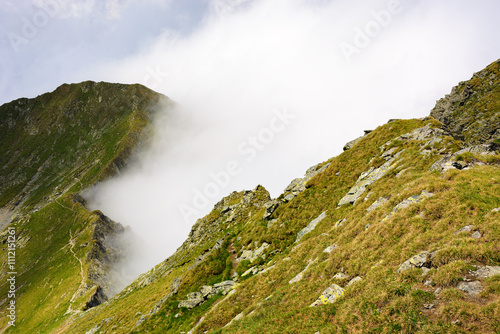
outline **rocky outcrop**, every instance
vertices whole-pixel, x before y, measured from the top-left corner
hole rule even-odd
[[[364,130],[364,135],[357,138],[351,141],[350,141],[344,145],[343,150],[344,151],[350,150],[355,145],[362,139],[367,135],[373,131],[371,130]]]
[[[336,284],[333,284],[323,292],[317,300],[310,305],[310,307],[315,307],[328,304],[332,304],[333,303],[343,296],[345,291],[343,288]]]
[[[265,211],[262,219],[270,219],[274,211],[282,204],[290,201],[301,193],[306,190],[306,186],[308,181],[315,176],[325,171],[330,165],[330,163],[323,164],[323,163],[309,168],[306,172],[304,178],[297,178],[292,181],[285,189],[282,195],[277,199],[272,200],[265,204]]]
[[[425,190],[420,193],[422,194],[412,196],[404,200],[395,206],[389,215],[383,218],[382,222],[383,222],[389,219],[395,214],[399,211],[408,207],[411,205],[418,203],[426,199],[427,198],[434,196],[434,194],[426,191]]]
[[[471,80],[460,83],[452,89],[450,94],[439,100],[431,112],[430,115],[443,123],[444,127],[454,138],[464,141],[469,145],[476,145],[486,143],[492,143],[499,144],[500,134],[500,110],[498,104],[493,102],[500,97],[500,60],[497,60],[485,69],[474,74]]]
[[[298,243],[304,235],[305,235],[313,230],[319,222],[320,223],[325,217],[326,219],[326,211],[322,213],[319,216],[313,220],[304,228],[298,233],[295,243]]]
[[[238,262],[245,261],[243,260],[248,260],[251,262],[253,262],[260,257],[263,257],[264,255],[265,250],[269,248],[271,244],[264,242],[260,247],[252,251],[253,250],[245,250],[243,251],[241,256],[238,258]]]
[[[219,293],[226,295],[237,283],[231,280],[230,280],[219,283],[212,286],[202,286],[200,291],[189,293],[187,296],[187,300],[180,301],[178,305],[179,308],[186,308],[191,309],[203,303],[207,300],[211,298]]]
[[[431,146],[442,141],[442,138],[445,134],[442,129],[432,127],[431,122],[422,128],[418,128],[409,133],[404,134],[382,145],[380,148],[382,152],[379,157],[387,161],[378,168],[373,167],[361,174],[355,184],[339,202],[338,207],[346,204],[355,204],[356,202],[371,184],[380,179],[391,169],[396,166],[399,156],[405,151],[397,147],[391,147],[396,140],[401,141],[423,141],[422,147]]]
[[[495,150],[496,146],[492,144],[483,144],[465,148],[458,151],[454,153],[446,155],[433,164],[430,169],[432,171],[445,172],[451,169],[465,170],[473,167],[485,165],[485,163],[473,157],[469,157],[468,161],[463,159],[462,156],[468,153],[482,155],[495,155],[496,151]]]
[[[303,279],[305,273],[309,268],[311,265],[317,261],[317,259],[315,259],[313,260],[308,262],[307,266],[298,274],[293,278],[289,281],[289,284],[292,284],[298,282]]]
[[[254,189],[250,191],[234,192],[217,203],[214,207],[213,212],[219,213],[217,216],[209,215],[196,221],[190,232],[187,239],[178,250],[179,253],[186,249],[190,249],[202,243],[211,236],[223,231],[231,225],[235,221],[237,217],[241,217],[251,209],[259,209],[264,207],[271,199],[268,191],[263,187],[259,185]]]
[[[90,242],[85,244],[88,249],[85,260],[81,262],[82,266],[87,263],[85,280],[74,294],[72,301],[91,292],[82,309],[83,311],[101,304],[120,291],[124,286],[120,272],[116,271],[120,263],[127,259],[127,250],[124,249],[120,239],[126,232],[125,228],[120,224],[113,221],[99,211],[94,211],[93,214],[95,218],[86,229],[92,229],[92,236]],[[75,236],[70,240],[70,244],[74,245]],[[80,197],[74,194],[76,201]]]
[[[364,136],[361,136],[353,140],[346,143],[343,148],[343,151],[346,151],[352,149],[352,147],[360,141],[363,137]]]
[[[367,212],[370,212],[380,207],[386,203],[390,198],[390,196],[385,196],[387,197],[382,197],[380,198],[367,208]]]
[[[338,206],[341,206],[347,204],[355,204],[361,195],[366,191],[367,187],[384,176],[395,164],[395,161],[399,153],[392,157],[388,161],[378,168],[372,167],[367,171],[361,174],[355,184],[341,200],[339,201]]]
[[[396,272],[401,273],[408,270],[412,268],[421,268],[425,266],[423,265],[426,265],[430,259],[430,255],[428,251],[424,251],[412,257],[406,261],[402,264],[400,266]]]
[[[330,163],[325,164],[319,164],[312,167],[307,170],[304,177],[295,179],[285,188],[283,195],[283,201],[286,202],[290,201],[303,191],[305,191],[307,182],[316,175],[321,173],[327,169],[330,165]]]

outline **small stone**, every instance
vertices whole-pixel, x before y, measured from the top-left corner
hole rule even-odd
[[[329,288],[326,289],[323,293],[315,302],[310,305],[310,307],[314,307],[333,303],[338,299],[344,295],[344,289],[337,285],[336,284],[332,284]]]
[[[422,267],[421,270],[422,268],[422,276],[425,276],[429,273],[430,269],[426,267]]]
[[[454,233],[455,235],[463,232],[470,232],[472,230],[473,226],[474,225],[469,225],[464,227],[463,227]]]
[[[440,287],[436,289],[434,293],[436,296],[440,294],[439,293],[442,291],[442,287],[441,289]]]
[[[483,266],[485,267],[480,267],[475,271],[472,272],[472,275],[476,276],[479,279],[485,279],[496,275],[500,275],[500,266]]]
[[[326,211],[322,213],[319,216],[313,220],[303,229],[298,233],[295,243],[298,243],[304,235],[312,231],[316,226],[316,225],[324,219],[326,218]]]
[[[297,274],[294,278],[289,281],[289,284],[292,284],[298,282],[303,279],[304,274],[303,273],[302,271],[301,273]]]
[[[260,268],[257,266],[253,266],[255,267],[252,267],[246,271],[242,274],[242,277],[245,277],[251,274],[255,275],[256,274],[260,271]]]
[[[482,236],[480,232],[479,231],[475,231],[472,235],[472,238],[476,239],[480,239]]]
[[[430,309],[434,308],[435,304],[425,304],[423,305],[425,309]]]
[[[388,197],[382,197],[380,198],[376,201],[369,207],[365,210],[368,212],[370,212],[380,207],[386,203],[390,198],[390,196],[386,196]]]
[[[483,288],[480,282],[478,281],[474,281],[472,282],[463,282],[459,283],[458,287],[456,287],[460,290],[472,295],[476,295],[480,293],[483,289]]]
[[[268,228],[270,228],[276,223],[280,220],[278,219],[272,219],[274,220],[270,220],[267,225]]]
[[[204,298],[208,299],[209,298],[213,295],[215,294],[214,288],[211,286],[202,286],[200,290],[200,291]]]
[[[323,252],[326,253],[330,254],[336,247],[337,249],[337,245],[335,244],[333,245],[332,245],[324,249]]]
[[[358,282],[362,281],[362,278],[358,276],[349,281],[347,285],[345,286],[347,287],[352,285]]]
[[[402,264],[401,265],[397,271],[397,273],[400,273],[415,267],[418,268],[422,267],[427,261],[429,253],[430,252],[424,251],[414,256]]]
[[[347,279],[349,276],[342,272],[340,272],[333,276],[333,278],[338,279]]]
[[[432,280],[427,280],[424,282],[424,286],[431,286],[432,284]]]

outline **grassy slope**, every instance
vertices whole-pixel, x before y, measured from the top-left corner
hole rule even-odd
[[[190,330],[203,315],[204,320],[195,332],[233,333],[366,332],[380,333],[395,332],[493,332],[499,330],[500,290],[498,279],[490,279],[480,302],[470,299],[455,287],[471,264],[499,265],[500,259],[499,212],[485,217],[492,209],[500,206],[500,169],[496,166],[484,166],[465,171],[452,171],[442,174],[430,171],[430,167],[439,157],[438,151],[445,148],[455,152],[461,145],[450,137],[435,146],[432,155],[420,155],[422,141],[394,142],[393,146],[405,149],[397,166],[381,179],[370,186],[371,198],[365,202],[361,199],[356,205],[337,208],[337,203],[370,164],[379,164],[380,146],[393,138],[429,123],[440,126],[434,119],[397,121],[380,127],[362,140],[352,149],[330,160],[331,164],[327,170],[310,181],[306,191],[290,202],[281,206],[272,216],[280,221],[269,228],[261,218],[264,210],[255,206],[250,217],[244,214],[232,225],[212,236],[211,245],[226,232],[230,234],[226,244],[233,244],[240,254],[243,247],[264,242],[271,243],[265,263],[276,263],[276,267],[264,274],[243,279],[233,295],[222,301],[222,295],[192,310],[178,310],[177,305],[190,291],[196,291],[210,279],[206,268],[222,268],[230,262],[229,252],[220,252],[213,263],[205,260],[206,267],[188,268],[202,251],[196,249],[188,253],[191,261],[170,266],[157,266],[156,275],[162,278],[142,288],[137,283],[131,291],[89,312],[71,326],[68,333],[82,333],[99,323],[101,333],[127,333],[131,332],[176,333]],[[365,280],[346,290],[346,295],[337,303],[313,309],[308,307],[332,283],[344,284],[348,281],[331,278],[342,269],[349,277],[362,276]],[[435,267],[424,279],[419,269],[396,275],[398,265],[422,250],[439,250]],[[180,292],[168,300],[159,312],[136,328],[136,322],[167,294],[174,277],[183,277]],[[433,192],[435,196],[401,211],[388,220],[381,222],[394,206],[412,195],[420,194],[422,190]],[[292,251],[297,233],[324,210],[328,216]],[[477,240],[465,234],[453,235],[459,228],[473,223],[484,236]],[[366,210],[378,197],[391,195],[391,199],[382,207],[367,214]],[[304,269],[308,260],[318,259],[307,271],[303,280],[291,285],[287,282]],[[226,328],[221,328],[242,312],[247,314],[256,311]],[[323,253],[324,248],[333,244],[339,245],[331,254]],[[438,300],[432,292],[439,286],[445,289]],[[216,270],[212,282],[226,280]],[[424,303],[435,303],[435,308],[430,311],[423,308]],[[424,287],[423,282],[432,278],[436,286]],[[346,218],[346,222],[338,228],[333,227],[337,221]],[[218,305],[206,314],[207,309],[216,301]],[[210,214],[217,218],[221,211],[215,210]],[[403,169],[407,169],[399,178],[395,175]],[[282,254],[269,255],[276,248]],[[366,223],[373,224],[365,231]]]
[[[95,242],[93,234],[95,225],[102,222],[99,213],[89,212],[73,194],[116,173],[141,139],[141,132],[152,116],[154,106],[161,100],[167,101],[164,97],[140,85],[128,85],[85,82],[80,84],[60,86],[56,91],[42,95],[34,99],[20,99],[0,107],[0,133],[2,164],[0,175],[2,183],[1,204],[21,201],[17,221],[10,225],[16,228],[18,249],[16,253],[17,285],[16,299],[18,314],[17,326],[6,331],[14,333],[39,333],[50,332],[66,321],[71,314],[64,314],[70,309],[80,310],[93,291],[71,301],[73,295],[83,282],[88,284],[89,254],[92,250]],[[5,271],[1,270],[0,295],[6,296]],[[1,243],[2,268],[6,268],[6,243]],[[4,320],[5,306],[3,299],[0,312]]]
[[[61,191],[74,184],[72,191],[78,191],[103,178],[114,174],[116,167],[121,165],[140,138],[141,131],[151,117],[151,107],[161,99],[158,94],[140,85],[127,85],[87,82],[75,85],[62,85],[53,92],[44,94],[34,99],[20,99],[0,106],[0,162],[2,166],[0,173],[0,207],[12,201],[26,200],[24,210],[29,210],[57,189]]]

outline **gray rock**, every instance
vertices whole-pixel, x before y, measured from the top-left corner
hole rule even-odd
[[[467,293],[472,295],[476,295],[480,293],[483,289],[481,282],[477,281],[474,281],[470,282],[461,282],[457,287],[458,289],[463,291]]]
[[[340,201],[339,200],[338,206],[341,206],[345,204],[355,204],[359,197],[365,192],[367,187],[384,176],[395,164],[395,159],[404,151],[401,151],[392,158],[378,168],[371,167],[369,170],[361,174],[356,183]]]
[[[435,304],[425,304],[422,306],[426,309],[430,309],[434,308]]]
[[[292,284],[298,282],[303,279],[305,273],[308,269],[317,259],[313,259],[315,260],[310,261],[307,265],[303,271],[298,274],[292,279],[289,282],[289,284]]]
[[[253,275],[255,275],[259,273],[260,272],[260,268],[259,266],[255,266],[250,268],[242,274],[242,277],[245,277],[252,274]]]
[[[394,207],[391,213],[385,217],[382,221],[383,222],[387,220],[393,216],[396,213],[401,210],[410,206],[410,205],[418,203],[422,201],[427,198],[434,196],[434,194],[426,191],[424,189],[420,195],[416,195],[412,196],[407,199],[406,199]]]
[[[475,231],[472,235],[472,238],[476,239],[480,239],[482,236],[480,232],[479,231]]]
[[[228,327],[229,326],[235,321],[241,320],[244,316],[244,312],[242,312],[240,313],[233,318],[230,322],[225,325],[224,327]]]
[[[136,322],[136,326],[138,326],[148,319],[148,316],[146,315],[142,315],[140,319]]]
[[[265,204],[265,211],[263,217],[263,219],[269,219],[274,211],[280,206],[281,202],[277,200],[273,200]]]
[[[317,300],[310,305],[310,307],[314,307],[333,303],[344,295],[344,289],[336,284],[332,284],[329,288],[327,288]]]
[[[200,291],[204,299],[208,299],[214,295],[216,294],[216,290],[211,286],[202,286],[200,289]]]
[[[485,279],[496,275],[500,275],[500,266],[485,266],[483,267],[479,267],[475,272],[474,270],[471,274],[475,276],[479,279]]]
[[[217,293],[222,292],[223,295],[226,295],[236,284],[236,282],[232,280],[228,280],[215,284],[213,287],[216,292]]]
[[[100,328],[100,325],[97,325],[95,326],[85,333],[86,334],[94,334],[98,332]]]
[[[400,203],[393,208],[392,212],[395,213],[402,209],[409,207],[411,205],[419,202],[426,198],[428,198],[434,196],[434,194],[426,191],[424,189],[420,195],[416,195],[412,196],[405,200]]]
[[[306,172],[304,177],[295,179],[285,188],[283,195],[283,201],[288,202],[290,201],[302,192],[306,190],[306,184],[310,179],[326,170],[330,165],[330,163],[327,163],[322,166],[320,164],[310,167]]]
[[[170,287],[170,295],[178,294],[177,293],[179,288],[181,284],[181,279],[180,277],[176,277],[173,281]]]
[[[399,270],[398,268],[397,273],[399,273],[403,272],[412,268],[419,268],[423,267],[426,262],[428,261],[429,253],[428,251],[424,251],[412,257],[399,266]]]
[[[348,287],[358,282],[362,281],[362,278],[359,276],[356,277],[352,279],[347,283],[346,287]]]
[[[390,196],[385,196],[387,197],[381,197],[376,201],[369,207],[366,209],[368,213],[378,208],[387,202],[390,198]]]
[[[488,155],[494,155],[496,150],[490,145],[477,145],[462,149],[452,154],[446,155],[437,161],[431,166],[430,170],[435,171],[444,172],[451,169],[455,169],[462,170],[474,167],[478,165],[482,165],[482,163],[475,161],[470,163],[466,163],[463,161],[458,161],[456,160],[458,156],[467,153],[479,154]]]
[[[267,227],[270,228],[275,224],[280,221],[278,220],[280,219],[271,219],[273,220],[269,220],[267,224]]]
[[[322,213],[319,216],[313,220],[304,228],[298,233],[295,243],[298,243],[304,235],[312,231],[316,226],[316,225],[320,222],[325,218],[326,218],[326,211]]]
[[[398,149],[398,147],[392,147],[392,148],[388,150],[383,152],[380,156],[386,160],[389,160],[394,154]]]
[[[350,141],[344,145],[343,150],[344,151],[346,151],[350,149],[361,140],[364,136],[361,136],[355,139]]]
[[[468,232],[472,231],[473,227],[473,225],[469,225],[464,227],[463,227],[454,233],[455,235],[463,232]]]
[[[227,280],[229,281],[224,281],[216,284],[212,286],[202,286],[199,292],[192,292],[187,295],[187,300],[180,301],[178,308],[185,307],[191,309],[203,303],[208,299],[212,297],[221,292],[224,295],[228,293],[233,287],[236,283],[231,280]]]
[[[349,276],[342,272],[341,272],[337,273],[337,274],[333,276],[333,278],[338,279],[347,279]]]
[[[328,253],[329,255],[336,247],[337,249],[337,245],[335,244],[330,246],[329,246],[323,250],[324,253]]]
[[[488,94],[499,85],[499,78],[492,70],[492,66],[487,68],[474,74],[472,79],[474,83],[470,81],[461,82],[451,90],[451,92],[437,102],[430,115],[443,123],[444,127],[455,139],[464,140],[470,145],[480,144],[490,142],[500,137],[500,118],[498,118],[498,112],[485,110],[476,110],[474,104],[478,101],[482,101],[486,104],[491,98]],[[468,102],[473,97],[471,104]],[[490,85],[486,84],[489,80]]]
[[[251,250],[243,250],[242,254],[238,260],[238,262],[240,262],[244,260],[248,260],[251,262],[253,262],[260,257],[263,257],[264,251],[271,246],[270,245],[269,243],[264,242],[260,247],[253,251]]]

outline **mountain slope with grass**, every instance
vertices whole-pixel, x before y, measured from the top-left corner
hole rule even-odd
[[[438,102],[430,117],[410,120],[394,120],[377,128],[346,148],[345,152],[308,170],[304,178],[294,180],[281,196],[273,200],[261,185],[250,191],[234,192],[220,201],[210,214],[196,221],[188,238],[175,254],[146,273],[116,296],[95,308],[89,309],[60,331],[67,333],[421,333],[500,333],[500,160],[498,136],[500,62],[497,61],[452,90],[451,94]]]
[[[23,206],[11,226],[16,227],[18,250],[19,318],[16,327],[4,327],[6,333],[282,333],[498,333],[500,328],[500,161],[498,134],[500,60],[453,89],[451,93],[438,102],[428,118],[407,120],[392,120],[346,146],[343,153],[308,169],[304,177],[293,180],[278,198],[272,199],[265,187],[231,193],[215,205],[211,213],[197,221],[187,239],[173,255],[144,274],[111,298],[112,264],[124,260],[126,251],[106,242],[107,238],[122,235],[125,229],[98,211],[89,212],[79,192],[116,171],[130,150],[119,151],[128,131],[107,146],[118,150],[97,166],[97,159],[81,172],[81,184],[62,177],[64,193],[58,194],[49,183],[35,205],[30,205],[31,190],[33,177],[25,176],[22,187],[12,190],[5,203]],[[7,248],[8,229],[2,232],[2,252]],[[8,294],[4,275],[0,284],[2,296]],[[4,299],[1,306],[3,319],[7,312]],[[33,182],[39,184],[48,177],[37,177]],[[155,102],[161,98],[147,90]],[[37,128],[25,127],[26,134]],[[114,126],[120,122],[105,125],[104,129]]]
[[[74,316],[105,301],[123,286],[120,276],[113,272],[114,265],[126,259],[127,251],[114,241],[127,234],[127,230],[98,211],[89,211],[80,193],[94,184],[119,173],[135,149],[148,144],[149,125],[158,106],[167,106],[172,103],[167,98],[140,85],[97,83],[88,81],[78,84],[62,85],[53,92],[30,99],[23,98],[0,106],[0,219],[3,227],[7,226],[0,234],[1,261],[0,288],[0,316],[4,321],[0,326],[0,332],[33,333],[49,333]],[[8,328],[9,305],[13,299],[16,304],[16,326]],[[7,298],[11,283],[15,286],[15,298]],[[15,281],[6,281],[14,275]]]

